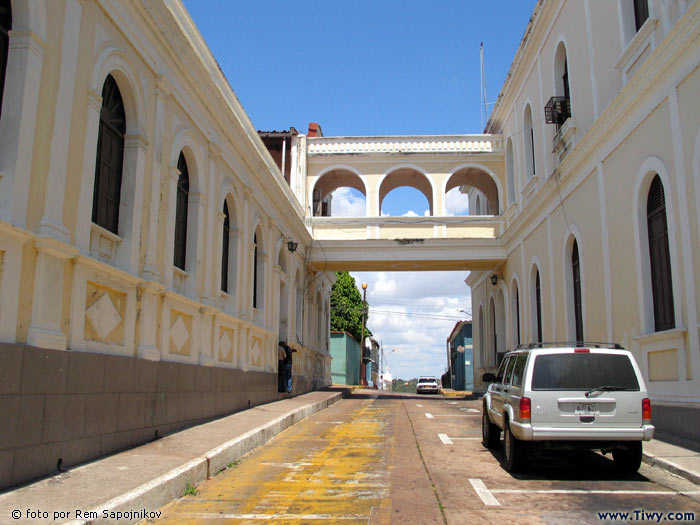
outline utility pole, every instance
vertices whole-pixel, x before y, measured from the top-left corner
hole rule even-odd
[[[367,308],[366,297],[367,287],[367,283],[362,283],[363,293],[362,325],[361,334],[360,347],[361,345],[360,366],[360,385],[367,386],[366,375],[366,366],[364,358],[364,343],[365,323]]]

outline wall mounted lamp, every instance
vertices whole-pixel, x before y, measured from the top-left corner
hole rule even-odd
[[[497,274],[493,274],[490,276],[490,280],[493,286],[494,284],[494,287],[497,283],[499,277]]]
[[[297,248],[298,244],[296,241],[295,243],[293,239],[290,239],[287,243],[288,250],[291,252],[295,252]]]

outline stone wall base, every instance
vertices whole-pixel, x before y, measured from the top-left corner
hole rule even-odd
[[[700,408],[659,405],[652,403],[652,423],[656,426],[655,435],[656,438],[695,450],[700,452]]]
[[[167,362],[83,352],[48,350],[20,344],[0,343],[0,489],[16,485],[113,452],[135,446],[180,429],[251,407],[277,400],[277,374]],[[299,378],[294,384],[294,395],[305,393],[314,382]]]

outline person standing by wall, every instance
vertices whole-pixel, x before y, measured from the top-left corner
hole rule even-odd
[[[285,344],[284,348],[285,350],[285,356],[284,365],[286,384],[286,392],[291,393],[292,391],[292,354],[297,351]]]
[[[280,341],[278,345],[278,392],[287,392],[287,381],[285,364],[286,354],[286,348],[289,348],[284,341]]]

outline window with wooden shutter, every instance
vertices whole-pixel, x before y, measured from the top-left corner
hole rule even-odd
[[[116,82],[112,76],[108,75],[103,86],[97,149],[95,180],[93,196],[93,206],[92,221],[102,227],[118,235],[118,230],[120,198],[124,150],[124,140],[126,128],[126,119],[123,101]]]
[[[254,245],[253,262],[253,307],[257,309],[258,299],[258,244],[257,233],[255,233],[253,241]]]
[[[7,63],[9,48],[9,32],[12,27],[11,0],[0,0],[0,112],[2,108],[2,104]]]
[[[633,0],[634,11],[635,19],[635,26],[637,32],[640,29],[649,16],[648,0]]]
[[[536,316],[536,342],[542,342],[542,316],[541,293],[540,278],[539,271],[536,272],[535,287]]]
[[[515,301],[516,333],[516,345],[520,345],[521,341],[520,336],[520,323],[519,292],[516,284],[515,293]]]
[[[229,248],[230,226],[230,219],[229,210],[226,201],[224,201],[224,206],[223,210],[224,216],[222,246],[222,259],[221,290],[228,293],[228,282]]]
[[[175,229],[174,248],[174,265],[185,272],[186,258],[188,211],[189,185],[189,178],[186,160],[182,151],[179,157],[177,168],[180,172],[177,186],[176,199]]]
[[[572,265],[573,293],[573,301],[575,325],[575,337],[577,342],[584,342],[582,311],[581,286],[580,267],[579,252],[576,239],[574,240],[571,259]]]
[[[664,189],[660,178],[657,174],[653,180],[648,194],[647,207],[648,240],[650,255],[651,284],[654,310],[655,331],[661,331],[675,328],[675,320],[670,259]]]

